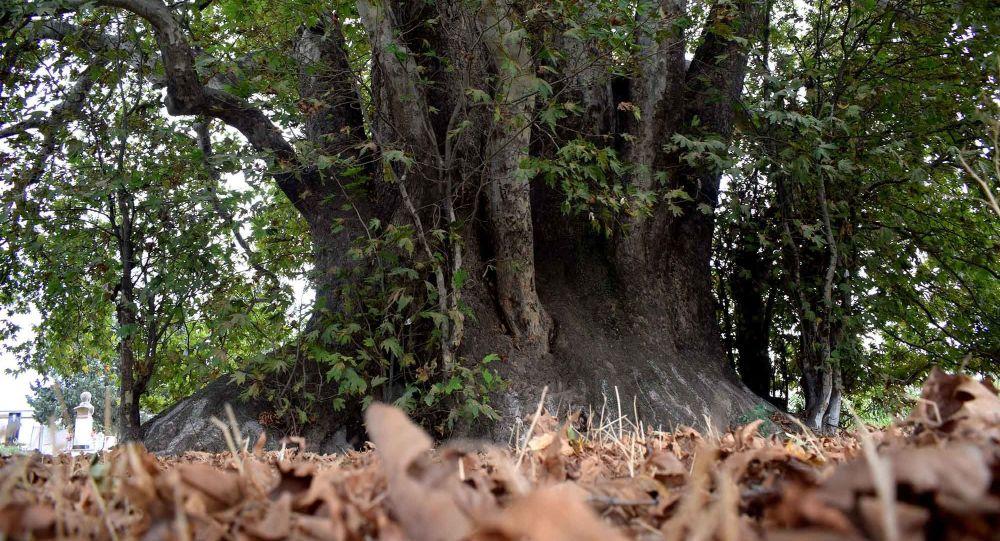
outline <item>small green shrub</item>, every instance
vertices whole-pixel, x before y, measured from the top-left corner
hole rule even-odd
[[[757,420],[765,421],[760,425],[759,430],[762,435],[767,436],[777,433],[779,429],[771,420],[772,411],[763,403],[758,403],[750,410],[743,413],[736,419],[736,423],[742,426],[753,422]]]
[[[24,454],[24,448],[19,444],[0,444],[0,456],[8,456]]]
[[[503,388],[504,383],[491,364],[500,358],[492,354],[479,361],[461,359],[447,367],[441,360],[440,324],[443,318],[471,318],[471,314],[441,313],[437,290],[428,279],[433,263],[413,256],[417,241],[411,226],[383,226],[374,220],[369,226],[374,235],[356,240],[350,253],[356,264],[338,272],[339,287],[336,309],[324,310],[321,326],[315,325],[301,336],[295,347],[255,362],[247,372],[236,375],[239,381],[252,380],[247,392],[273,403],[277,417],[293,420],[293,425],[302,426],[324,415],[340,412],[355,416],[375,400],[396,404],[424,425],[445,432],[459,421],[498,417],[489,402],[489,394]],[[461,270],[453,279],[453,287],[461,288],[468,276]],[[431,231],[435,239],[442,242],[450,233],[443,231]],[[306,366],[319,371],[308,375]]]

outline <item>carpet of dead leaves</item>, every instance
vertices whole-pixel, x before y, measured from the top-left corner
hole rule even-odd
[[[0,538],[16,539],[337,540],[465,540],[780,539],[1000,539],[1000,399],[991,383],[934,371],[908,419],[886,430],[819,438],[789,427],[768,438],[760,435],[761,420],[722,434],[683,429],[667,433],[626,426],[620,416],[588,429],[544,414],[535,416],[517,448],[509,450],[472,442],[454,442],[432,449],[432,439],[397,409],[374,404],[366,414],[371,449],[329,457],[291,449],[263,452],[263,441],[237,454],[190,454],[175,458],[158,458],[137,447],[120,447],[98,458],[25,456],[4,458],[0,472]]]

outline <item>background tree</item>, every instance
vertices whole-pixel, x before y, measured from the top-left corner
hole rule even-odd
[[[274,281],[254,285],[236,266],[231,213],[218,175],[209,170],[196,138],[182,136],[155,111],[157,96],[144,86],[144,72],[133,73],[130,57],[111,59],[101,69],[87,69],[90,91],[104,93],[105,100],[79,103],[79,110],[60,109],[66,116],[42,131],[49,137],[59,137],[63,155],[19,156],[10,169],[11,186],[37,175],[22,191],[9,191],[5,238],[11,243],[5,259],[5,287],[12,298],[37,310],[42,318],[34,339],[18,348],[23,367],[67,377],[88,369],[86,358],[117,357],[116,381],[120,383],[120,436],[125,439],[141,439],[140,414],[144,402],[155,410],[186,395],[234,366],[228,356],[237,341],[251,350],[267,347],[273,337],[258,329],[284,325],[285,296]],[[5,128],[3,137],[15,144],[30,142],[37,127],[30,120]],[[37,73],[39,85],[46,87],[57,82]],[[152,384],[157,393],[147,393]]]
[[[759,238],[738,239],[728,263],[751,277],[762,256],[780,264],[787,304],[778,304],[778,310],[791,310],[799,345],[795,370],[800,375],[806,421],[815,428],[839,426],[840,399],[846,386],[854,392],[875,392],[899,397],[936,362],[993,373],[997,350],[993,338],[997,312],[981,300],[997,292],[995,269],[995,221],[964,188],[952,147],[980,139],[980,93],[996,96],[997,80],[989,65],[996,61],[995,6],[973,3],[960,6],[918,3],[866,5],[821,2],[801,13],[795,6],[778,7],[769,37],[759,111],[751,111],[749,139],[763,158],[746,162],[747,175],[735,178],[734,206],[744,191],[762,189],[758,170],[766,173],[764,189],[775,197],[779,212],[770,215],[757,206],[752,229],[782,246],[781,256],[759,247]],[[765,294],[734,280],[729,284],[752,297],[751,314],[762,304]],[[737,218],[722,231],[747,229]],[[756,254],[749,264],[739,260],[746,253]],[[741,316],[739,303],[733,303],[734,319]],[[768,285],[758,278],[758,290]]]
[[[118,420],[118,411],[116,407],[117,383],[111,363],[104,363],[94,360],[90,360],[82,365],[81,369],[68,376],[57,376],[37,380],[30,385],[33,394],[26,399],[33,410],[37,422],[45,426],[51,423],[62,425],[63,407],[68,408],[72,416],[72,408],[79,404],[81,393],[90,392],[92,396],[91,401],[94,407],[94,431],[99,432],[116,433]],[[110,426],[105,426],[105,401],[110,392],[112,402]],[[61,404],[54,388],[57,382],[64,400]]]

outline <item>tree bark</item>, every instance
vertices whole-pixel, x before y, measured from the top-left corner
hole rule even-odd
[[[305,137],[309,144],[310,160],[336,163],[321,169],[303,185],[309,195],[301,199],[299,209],[309,228],[313,249],[313,282],[317,285],[313,315],[307,328],[318,328],[327,320],[326,315],[339,309],[338,290],[343,284],[339,276],[357,263],[347,257],[352,239],[361,236],[370,236],[367,221],[373,214],[383,217],[392,210],[376,211],[378,193],[367,189],[380,179],[376,156],[362,152],[367,139],[361,102],[347,55],[341,23],[335,15],[329,15],[316,27],[304,29],[296,46],[296,55],[299,60],[299,93],[304,110]],[[345,178],[340,172],[354,166],[359,172]],[[366,184],[357,181],[366,176],[376,180]]]
[[[502,113],[493,127],[494,133],[491,138],[489,166],[488,191],[490,221],[496,257],[497,297],[504,321],[514,338],[538,346],[542,352],[547,351],[550,322],[539,300],[535,282],[534,240],[528,176],[521,168],[521,161],[527,158],[531,133],[531,119],[538,85],[527,40],[516,33],[522,30],[509,17],[512,7],[505,2],[489,2],[486,7],[484,38],[491,53],[499,82],[495,93]]]
[[[840,421],[842,405],[843,387],[843,383],[842,372],[839,360],[832,363],[830,370],[831,386],[830,395],[824,415],[822,424],[824,432],[831,434],[835,434],[840,428]]]
[[[686,12],[686,2],[682,0],[660,0],[658,9],[651,11],[639,37],[642,54],[639,74],[629,87],[629,97],[646,121],[630,119],[627,124],[635,142],[628,146],[627,155],[636,168],[630,180],[636,189],[661,194],[667,190],[656,181],[657,173],[665,169],[669,159],[662,150],[673,133],[680,130],[685,119],[684,103],[685,85],[690,69],[684,58],[686,43],[683,31],[674,25]],[[637,217],[625,220],[615,244],[615,261],[619,273],[624,276],[643,276],[660,251],[659,240],[655,237],[656,217],[661,222],[667,219],[661,203],[658,216],[651,218]],[[706,30],[704,38],[708,41],[713,35]],[[719,103],[719,107],[729,107],[727,103]],[[732,133],[721,133],[724,139]],[[704,53],[698,62],[705,62]]]
[[[307,221],[313,243],[318,313],[338,310],[336,268],[342,266],[350,239],[366,232],[365,225],[372,217],[415,226],[429,264],[427,280],[439,291],[444,313],[460,312],[453,277],[467,267],[470,281],[461,295],[477,322],[466,330],[461,355],[473,359],[498,351],[505,358],[503,368],[514,389],[500,398],[502,412],[515,416],[523,403],[536,403],[538,386],[548,384],[565,403],[594,404],[615,390],[635,396],[653,424],[714,422],[719,424],[753,406],[753,399],[725,368],[711,288],[711,248],[720,175],[709,163],[691,163],[662,147],[676,131],[693,138],[716,138],[728,145],[734,135],[733,112],[742,89],[749,46],[760,31],[762,3],[746,0],[714,4],[690,68],[685,65],[683,34],[678,30],[660,32],[684,11],[683,2],[662,1],[665,20],[657,20],[643,42],[643,71],[634,81],[615,81],[621,91],[610,92],[611,79],[584,68],[571,84],[581,85],[594,141],[633,141],[628,151],[641,168],[628,182],[659,195],[678,187],[692,196],[678,217],[662,199],[649,216],[627,221],[610,241],[588,233],[578,219],[548,210],[559,193],[533,186],[521,161],[551,147],[537,142],[535,110],[540,103],[536,65],[530,46],[543,37],[527,35],[517,4],[498,0],[473,11],[458,2],[439,2],[435,25],[421,25],[420,38],[443,45],[437,53],[449,55],[448,69],[435,69],[407,34],[410,17],[427,17],[430,7],[381,0],[358,2],[358,12],[371,46],[372,117],[366,120],[350,69],[337,21],[304,31],[297,48],[306,140],[292,144],[262,110],[200,79],[186,32],[160,0],[103,0],[100,4],[129,10],[149,23],[157,40],[166,79],[168,113],[216,118],[241,132],[253,148],[270,162],[276,184]],[[609,116],[631,92],[643,105],[642,120],[619,124]],[[363,193],[347,189],[344,162],[366,168]],[[493,94],[489,110],[468,106],[464,98],[473,86]],[[461,242],[442,242],[433,255],[427,238],[434,230],[461,235]],[[447,340],[462,336],[462,328],[445,327]],[[164,426],[168,411],[154,426]]]
[[[811,333],[803,333],[801,339],[802,343],[800,353],[801,369],[802,373],[801,386],[805,401],[803,415],[806,426],[815,431],[820,431],[823,427],[823,419],[826,414],[833,390],[833,380],[829,365],[823,363],[822,344],[822,338],[817,337]]]
[[[116,197],[119,217],[117,232],[119,248],[119,255],[122,267],[119,282],[119,291],[117,303],[117,320],[119,337],[120,407],[119,418],[120,426],[119,440],[125,442],[142,440],[139,397],[140,393],[136,362],[135,339],[138,323],[136,309],[133,278],[134,254],[133,219],[132,196],[124,188],[118,190]]]

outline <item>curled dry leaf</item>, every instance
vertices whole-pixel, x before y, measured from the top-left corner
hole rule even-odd
[[[624,537],[607,524],[602,522],[585,503],[586,493],[576,485],[560,484],[538,490],[515,501],[504,510],[480,519],[475,533],[470,537],[470,541],[623,541]]]
[[[400,409],[377,403],[371,405],[366,412],[366,426],[382,462],[388,485],[388,497],[393,511],[408,536],[417,541],[448,541],[462,539],[471,531],[471,522],[458,508],[446,488],[426,485],[413,475],[415,462],[432,447],[432,441],[426,433],[410,421]]]
[[[684,465],[671,450],[665,449],[656,449],[651,451],[646,461],[645,466],[652,476],[666,486],[679,486],[684,484],[687,473],[687,469]]]
[[[980,382],[968,376],[959,374],[948,374],[935,367],[922,387],[921,400],[910,414],[909,420],[918,424],[918,431],[928,429],[951,433],[957,430],[974,432],[978,431],[989,432],[981,435],[1000,438],[1000,400],[997,390],[991,382],[987,381]]]
[[[904,491],[916,498],[930,497],[939,505],[958,513],[976,511],[1000,513],[1000,500],[989,494],[992,479],[989,462],[981,449],[973,445],[964,444],[947,447],[904,448],[887,455],[898,491]],[[860,496],[875,494],[875,486],[864,461],[856,460],[836,470],[830,478],[821,485],[820,498],[829,504],[846,511],[851,510]]]
[[[537,452],[546,448],[556,440],[556,435],[553,431],[535,436],[528,441],[527,448],[530,451]]]
[[[892,483],[889,497],[878,494],[856,436],[761,438],[756,423],[706,438],[688,427],[671,433],[648,430],[627,432],[601,427],[572,434],[552,416],[543,415],[534,428],[519,468],[508,450],[457,441],[433,451],[430,437],[393,407],[375,406],[368,412],[369,430],[376,449],[335,456],[322,456],[298,450],[266,451],[259,447],[236,454],[188,453],[181,457],[156,457],[138,446],[122,446],[91,461],[71,456],[0,458],[0,538],[128,540],[301,539],[307,541],[415,540],[710,539],[727,540],[784,539],[885,539],[890,526],[903,539],[995,539],[1000,517],[1000,428],[997,394],[991,384],[935,372],[929,379],[910,424],[876,431],[871,439]]]
[[[764,423],[764,419],[758,419],[737,429],[735,434],[735,438],[739,445],[739,449],[754,448],[760,448],[763,444],[763,439],[758,436],[759,427]]]
[[[254,456],[258,458],[262,456],[267,440],[266,432],[262,430],[253,446],[252,451]]]

